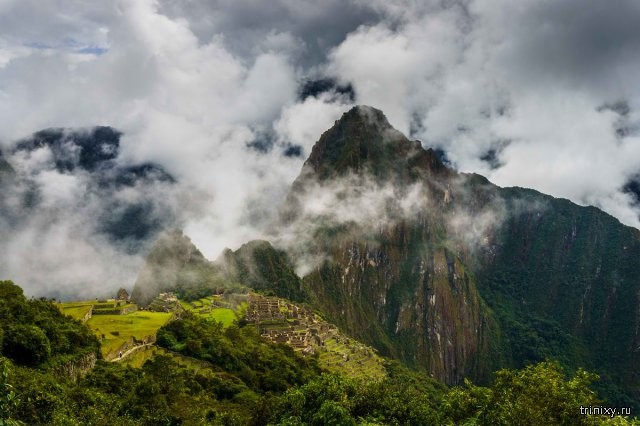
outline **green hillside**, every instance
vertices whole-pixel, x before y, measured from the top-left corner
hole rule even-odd
[[[129,364],[99,360],[84,366],[82,374],[74,374],[81,365],[72,363],[77,355],[96,354],[98,343],[87,326],[61,313],[55,303],[43,300],[26,300],[19,287],[5,281],[0,283],[0,304],[2,339],[0,354],[0,424],[103,425],[270,425],[279,424],[314,425],[461,424],[494,425],[498,424],[561,425],[640,424],[622,416],[580,415],[580,407],[599,407],[600,402],[591,388],[594,375],[581,371],[567,377],[556,364],[543,363],[520,370],[504,370],[497,373],[495,383],[489,387],[479,387],[467,382],[463,386],[451,388],[393,362],[384,362],[385,376],[375,380],[323,373],[314,357],[302,357],[288,345],[274,344],[260,336],[253,324],[228,326],[185,311],[182,318],[166,324],[158,331],[158,344],[164,348],[148,348],[130,359]],[[19,325],[30,329],[18,339],[14,329]],[[61,369],[56,360],[70,362],[74,368]]]

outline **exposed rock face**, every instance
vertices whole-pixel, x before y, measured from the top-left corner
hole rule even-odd
[[[62,366],[55,369],[54,373],[55,375],[76,381],[83,377],[94,368],[97,360],[97,354],[92,352],[81,356],[68,362]]]
[[[315,229],[314,240],[325,259],[303,278],[317,305],[328,314],[330,319],[353,336],[378,348],[384,354],[401,359],[412,365],[426,369],[436,378],[451,383],[458,383],[466,375],[484,376],[491,371],[490,343],[486,336],[498,336],[498,326],[478,293],[475,280],[458,254],[449,247],[448,218],[454,211],[451,192],[466,180],[443,165],[432,150],[424,150],[418,141],[411,141],[391,127],[381,112],[369,107],[356,107],[347,113],[320,138],[291,189],[283,217],[284,221],[294,228],[302,222],[320,222],[332,211],[319,211],[317,218],[307,216],[304,206],[318,196],[310,191],[338,192],[346,210],[366,210],[372,199],[352,197],[349,186],[365,182],[374,189],[372,198],[382,197],[378,214],[371,217],[376,226],[356,220],[327,221]]]
[[[484,337],[494,334],[495,323],[477,291],[475,282],[459,259],[442,248],[431,252],[416,249],[402,250],[392,240],[372,249],[361,242],[337,249],[332,260],[303,278],[316,297],[316,302],[337,324],[351,335],[380,349],[384,354],[401,359],[412,365],[426,369],[437,379],[455,384],[470,373],[489,374],[492,365],[478,365],[478,358],[487,358],[490,342]],[[399,234],[404,230],[396,229]]]
[[[572,367],[583,366],[603,373],[608,386],[630,389],[634,398],[640,397],[640,328],[635,327],[640,317],[640,231],[625,226],[596,208],[579,206],[522,188],[498,188],[479,175],[460,174],[446,167],[432,150],[426,150],[391,128],[380,111],[366,107],[357,107],[348,112],[320,138],[291,189],[282,219],[291,229],[303,222],[312,235],[305,243],[311,258],[319,259],[302,280],[316,302],[338,326],[385,353],[429,370],[435,377],[454,384],[467,374],[476,379],[485,378],[493,368],[521,365],[552,357]],[[337,195],[330,209],[309,211],[308,206],[329,192]],[[380,195],[388,195],[379,216],[367,216],[367,202]],[[353,187],[365,193],[361,197],[353,196]],[[414,197],[410,209],[402,207]],[[295,259],[300,249],[289,252]],[[340,210],[345,219],[331,212]],[[391,191],[378,191],[389,186]]]

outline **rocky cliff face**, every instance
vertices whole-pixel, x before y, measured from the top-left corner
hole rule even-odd
[[[465,375],[486,376],[492,369],[491,347],[499,335],[499,327],[478,292],[475,279],[456,250],[454,241],[448,234],[450,217],[455,215],[455,206],[463,202],[463,192],[454,203],[454,195],[467,179],[444,166],[432,150],[424,150],[418,141],[411,141],[391,127],[380,111],[366,107],[357,107],[348,112],[329,130],[322,135],[293,185],[285,207],[283,221],[294,228],[314,223],[321,225],[310,228],[316,257],[322,258],[303,279],[314,301],[337,324],[355,337],[375,346],[384,354],[398,358],[414,366],[426,369],[436,378],[451,383],[459,383]],[[309,213],[307,206],[316,199],[331,198],[327,194],[335,195],[336,201]],[[350,191],[354,186],[372,189],[356,196]],[[361,222],[358,218],[359,213],[369,211],[371,206],[374,214]],[[333,215],[343,209],[355,215]]]
[[[478,292],[475,281],[458,258],[442,247],[431,251],[399,248],[395,239],[376,247],[371,247],[361,242],[354,242],[341,250],[338,246],[332,259],[306,276],[304,280],[315,296],[315,304],[350,334],[362,341],[373,344],[385,354],[430,372],[436,379],[450,383],[459,383],[464,376],[485,377],[492,369],[489,353],[491,342],[486,336],[497,336],[497,325]],[[401,235],[403,230],[395,229],[396,235]]]
[[[306,229],[312,237],[305,241],[309,258],[317,260],[303,279],[317,305],[329,314],[329,319],[382,352],[428,370],[437,378],[456,384],[465,374],[481,380],[495,367],[520,366],[547,358],[558,359],[570,368],[582,366],[602,373],[607,386],[627,389],[621,393],[639,398],[640,376],[640,233],[594,207],[583,207],[522,188],[498,188],[479,175],[458,174],[441,163],[433,151],[424,149],[391,128],[380,111],[365,107],[355,107],[322,135],[293,185],[282,216],[288,227]],[[304,251],[300,249],[289,252],[294,258]],[[333,200],[318,208],[318,200]],[[377,214],[368,212],[373,205]]]
[[[65,363],[61,366],[55,368],[54,373],[55,375],[76,381],[83,377],[94,368],[97,360],[97,354],[93,352],[86,354],[78,357]]]

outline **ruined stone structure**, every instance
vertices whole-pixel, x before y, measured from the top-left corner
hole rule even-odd
[[[251,293],[245,319],[249,322],[256,324],[259,328],[261,336],[273,342],[287,344],[307,354],[315,353],[315,348],[322,346],[324,341],[331,338],[339,339],[339,330],[334,326],[323,321],[311,310],[305,307],[289,303],[285,300],[274,297],[267,297]]]
[[[118,291],[116,296],[116,300],[123,301],[129,301],[129,299],[130,297],[128,292],[124,288],[120,288]]]

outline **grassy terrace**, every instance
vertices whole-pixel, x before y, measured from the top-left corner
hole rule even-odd
[[[125,315],[95,315],[85,323],[101,340],[101,351],[104,357],[112,355],[133,338],[140,340],[156,335],[158,330],[172,318],[172,313],[144,311],[138,311]],[[382,378],[386,374],[381,360],[373,351],[350,339],[336,339],[329,337],[322,346],[316,347],[320,366],[328,371],[337,372],[356,378]],[[249,305],[245,301],[235,306],[236,310],[225,307],[220,307],[221,297],[216,295],[190,302],[178,301],[183,308],[201,317],[222,323],[224,327],[228,327],[244,314]],[[133,367],[141,367],[145,361],[159,354],[169,355],[182,365],[200,370],[205,367],[201,362],[152,346],[139,349],[126,358],[123,362]],[[66,303],[59,305],[64,313],[78,319],[83,318],[92,306],[96,305],[96,301]],[[292,319],[268,319],[260,322],[260,326],[272,330],[288,330],[291,326]],[[301,334],[307,330],[306,323],[295,327]],[[281,311],[286,312],[288,307],[281,307]],[[216,307],[212,302],[218,302]]]
[[[238,316],[234,310],[229,308],[215,307],[212,306],[212,301],[220,299],[220,296],[212,296],[189,302],[180,301],[181,306],[185,309],[190,311],[198,315],[203,318],[215,320],[222,323],[224,327],[227,327],[233,323],[238,317]]]
[[[381,358],[367,349],[358,344],[349,344],[339,343],[333,339],[329,339],[325,341],[325,346],[319,350],[318,357],[318,361],[320,366],[332,372],[338,372],[357,379],[382,379],[386,374]]]
[[[212,319],[223,324],[224,327],[228,327],[230,325],[236,320],[236,316],[235,312],[231,309],[225,308],[213,308],[210,313],[202,314],[200,315],[204,318]]]
[[[97,302],[96,300],[86,301],[66,302],[58,304],[59,309],[65,314],[70,316],[75,319],[80,320],[85,316],[92,307],[94,307],[94,314],[103,311],[117,309],[126,309],[137,306],[135,304],[129,303],[125,304],[121,302],[117,305],[115,299],[108,299],[110,300]]]
[[[73,306],[67,306],[71,304],[63,304],[61,307],[62,312],[66,315],[70,316],[77,320],[81,320],[88,313],[92,306],[91,303],[82,302],[86,304],[78,305],[74,304]]]
[[[100,339],[104,334],[104,338],[101,342],[101,351],[104,357],[111,352],[118,350],[121,346],[133,337],[137,339],[141,340],[149,336],[155,336],[157,330],[169,321],[172,317],[172,313],[142,311],[138,311],[125,315],[106,315],[94,316],[87,321],[87,325]]]

